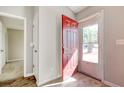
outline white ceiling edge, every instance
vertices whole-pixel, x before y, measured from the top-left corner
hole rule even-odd
[[[6,16],[0,16],[0,19],[3,23],[7,29],[11,29],[20,30],[24,30],[24,20],[22,20],[14,18],[4,17]]]
[[[82,11],[88,7],[89,6],[68,6],[68,7],[72,12],[76,14]]]
[[[9,25],[8,24],[7,29],[12,29],[21,31],[24,30],[24,26],[15,26]]]

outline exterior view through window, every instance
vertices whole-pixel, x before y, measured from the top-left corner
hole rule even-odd
[[[83,27],[83,49],[82,47],[83,51],[83,55],[82,59],[85,63],[86,62],[98,63],[98,24],[94,24],[92,25],[88,25],[90,26]]]

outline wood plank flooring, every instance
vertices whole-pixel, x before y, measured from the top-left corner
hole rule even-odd
[[[21,77],[14,80],[10,80],[2,82],[0,82],[0,87],[36,87],[37,85],[36,86],[36,81],[34,76],[30,76],[32,77],[26,77],[28,78]]]
[[[36,82],[36,80],[34,76],[29,77],[25,78],[23,76],[23,63],[19,62],[21,63],[17,62],[13,62],[11,63],[7,63],[7,64],[4,69],[2,74],[0,76],[0,87],[37,87]],[[49,82],[41,86],[42,87],[109,87],[105,85],[100,81],[86,75],[80,73],[76,73],[75,75],[68,79],[62,82],[62,79],[60,78],[57,79]]]
[[[76,73],[75,75],[68,79],[62,82],[62,79],[60,78],[49,82],[42,86],[49,87],[108,87],[108,86],[104,84],[100,81],[86,75],[80,73]]]

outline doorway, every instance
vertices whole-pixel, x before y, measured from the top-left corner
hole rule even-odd
[[[1,42],[0,45],[1,50],[0,53],[0,82],[9,81],[7,80],[12,80],[16,79],[20,77],[24,77],[25,75],[25,69],[26,65],[25,67],[26,60],[25,55],[26,51],[25,46],[26,41],[25,40],[25,25],[26,21],[25,23],[25,18],[4,13],[0,13],[0,21],[1,25],[0,30],[1,28],[0,33]]]
[[[78,67],[78,71],[82,73],[86,74],[97,79],[102,80],[103,80],[104,75],[103,72],[104,68],[103,70],[103,42],[104,44],[103,39],[103,34],[104,36],[103,31],[103,11],[100,12],[95,14],[94,14],[86,18],[85,18],[79,22],[80,26],[80,33],[79,31],[80,35],[80,61]]]

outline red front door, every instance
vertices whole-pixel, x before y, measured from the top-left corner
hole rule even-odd
[[[66,16],[62,15],[62,74],[63,80],[67,79],[73,75],[77,70],[78,60],[78,44],[79,46],[78,41],[78,25],[77,21],[74,20]]]

